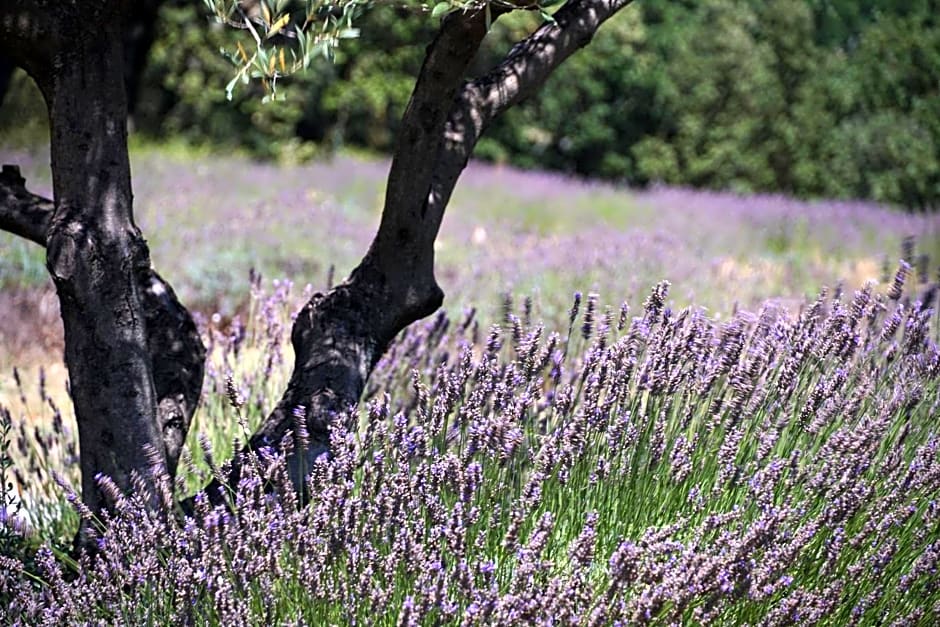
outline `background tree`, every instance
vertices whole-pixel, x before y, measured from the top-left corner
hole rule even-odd
[[[940,69],[936,0],[843,2],[838,0],[704,0],[700,2],[649,3],[618,15],[596,36],[590,49],[551,75],[548,88],[495,120],[474,154],[480,158],[644,185],[657,180],[710,188],[786,193],[806,197],[869,198],[919,209],[938,206],[940,191],[933,173],[940,162],[940,138],[928,103],[940,100],[936,87]],[[223,91],[206,89],[206,84],[223,84],[231,78],[232,65],[216,51],[221,47],[231,50],[247,33],[216,25],[207,29],[196,3],[165,0],[158,11],[154,42],[142,78],[134,128],[153,137],[177,136],[192,141],[239,147],[264,157],[302,158],[349,144],[392,153],[413,82],[423,62],[423,49],[412,42],[429,40],[434,31],[433,20],[403,19],[408,10],[381,4],[358,19],[361,35],[336,49],[333,61],[314,59],[310,71],[278,83],[286,98],[263,105],[261,82],[238,89],[229,103]],[[495,22],[470,68],[470,74],[483,73],[502,58],[515,42],[539,26],[542,17],[535,10],[511,13]],[[693,54],[735,45],[753,50],[754,58],[697,57]],[[706,98],[729,71],[738,72],[729,98]],[[731,120],[733,129],[698,134],[716,119]],[[738,26],[731,40],[723,40],[733,22]],[[719,29],[710,20],[723,15]]]
[[[645,4],[616,16],[595,38],[590,49],[551,75],[547,89],[496,119],[474,153],[479,158],[643,185],[658,182],[749,192],[780,192],[803,197],[867,198],[920,210],[940,206],[940,136],[931,102],[939,102],[940,50],[937,0],[866,0],[861,3],[837,0],[704,0]],[[260,81],[237,89],[231,102],[222,90],[205,88],[231,80],[232,65],[217,49],[236,50],[236,41],[254,45],[246,31],[216,24],[207,29],[199,4],[180,0],[162,0],[135,7],[127,34],[146,31],[147,6],[160,5],[148,27],[154,38],[135,93],[129,84],[128,102],[137,132],[159,139],[169,135],[193,142],[244,149],[258,156],[298,160],[351,144],[391,154],[424,50],[412,42],[431,40],[434,20],[408,18],[408,7],[380,3],[356,20],[362,34],[333,50],[333,59],[312,58],[309,71],[277,82],[283,98],[262,105],[264,89]],[[497,63],[516,42],[540,25],[538,11],[517,11],[494,22],[468,73],[479,75]],[[23,134],[21,117],[41,108],[29,103],[22,77],[15,76],[9,114],[0,120],[0,132]],[[728,55],[734,45],[752,51],[753,58]],[[730,121],[730,127],[708,125],[716,120]],[[736,72],[730,84],[725,73]]]
[[[177,301],[170,286],[151,269],[147,244],[134,222],[127,145],[123,38],[129,4],[121,2],[15,0],[0,7],[0,52],[27,71],[40,88],[49,110],[54,203],[30,194],[14,167],[7,168],[2,176],[0,227],[46,246],[47,266],[57,288],[65,330],[65,354],[80,437],[83,500],[93,511],[106,506],[95,479],[102,472],[127,490],[135,473],[149,481],[162,472],[173,474],[201,382],[204,351],[187,310]],[[298,315],[291,335],[296,359],[289,385],[278,405],[250,440],[248,447],[275,446],[302,419],[311,441],[290,460],[296,480],[300,468],[328,449],[330,422],[349,418],[372,368],[397,332],[440,307],[444,295],[434,276],[434,241],[452,191],[482,133],[503,112],[537,90],[567,57],[589,42],[601,23],[628,4],[629,0],[567,0],[548,21],[522,39],[491,69],[471,81],[465,77],[492,22],[510,10],[537,6],[478,2],[444,7],[444,16],[428,48],[400,124],[380,226],[368,252],[346,280],[326,294],[315,294]],[[265,2],[261,18],[239,12],[246,30],[263,29],[256,53],[243,53],[244,68],[250,68],[259,55],[274,54],[267,44],[285,14],[286,2]],[[322,18],[324,37],[332,43],[348,27],[349,7],[305,4],[305,21]],[[267,79],[287,65],[279,52],[272,63],[265,57],[255,69]],[[299,45],[299,58],[306,57],[308,41]],[[234,462],[229,480],[238,479],[238,462]]]

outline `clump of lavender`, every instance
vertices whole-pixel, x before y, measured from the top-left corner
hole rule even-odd
[[[11,453],[13,428],[11,415],[7,408],[0,406],[0,555],[12,555],[18,551],[20,545],[28,531],[27,527],[20,516],[22,505],[16,494],[16,488],[13,475],[13,462]]]
[[[878,295],[872,285],[838,299],[824,293],[795,317],[770,303],[754,314],[742,310],[721,325],[694,308],[672,312],[667,283],[656,286],[636,318],[624,306],[618,319],[592,294],[575,344],[570,341],[581,312],[579,293],[565,329],[554,331],[515,315],[507,298],[500,325],[481,335],[474,310],[456,322],[441,314],[407,329],[376,367],[359,414],[333,424],[331,460],[321,456],[306,473],[308,505],[298,500],[286,461],[296,438],[286,437],[282,452],[264,451],[264,464],[247,463],[229,509],[196,496],[193,513],[178,518],[146,511],[147,494],[113,495],[116,508],[101,530],[98,557],[64,565],[49,548],[40,548],[32,563],[0,557],[2,596],[12,622],[113,622],[467,625],[700,623],[704,624],[929,623],[940,619],[940,587],[935,574],[940,553],[940,432],[940,352],[931,309]],[[242,427],[234,426],[227,398],[234,398],[250,424],[274,402],[265,373],[284,376],[267,354],[283,344],[291,309],[282,283],[272,298],[260,295],[243,333],[209,325],[212,370],[207,384],[201,459],[224,459]],[[200,486],[210,472],[188,457],[186,486]]]
[[[899,300],[903,292],[905,282],[911,270],[911,266],[906,261],[901,260],[887,295],[892,300]]]

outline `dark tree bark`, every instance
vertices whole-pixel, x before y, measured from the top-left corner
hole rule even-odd
[[[130,171],[127,148],[127,112],[124,79],[124,2],[73,2],[12,0],[0,8],[0,51],[29,72],[43,93],[49,112],[54,200],[53,212],[34,199],[19,208],[27,217],[19,223],[21,233],[46,244],[48,268],[58,293],[65,334],[65,354],[79,434],[83,501],[94,512],[108,506],[95,481],[99,474],[109,475],[122,489],[130,489],[132,476],[137,473],[146,484],[175,469],[167,454],[177,456],[195,397],[191,391],[202,371],[165,365],[179,352],[172,333],[160,333],[177,323],[185,335],[192,335],[168,286],[150,268],[149,250],[133,219]],[[4,178],[13,185],[13,195],[21,197],[26,190],[9,169]],[[83,524],[79,542],[87,540],[89,527]],[[156,324],[148,334],[148,319]],[[162,370],[160,388],[155,375]]]
[[[147,64],[149,53],[155,38],[158,13],[165,0],[138,0],[130,4],[129,11],[125,21],[124,44],[124,79],[127,96],[128,116],[134,116],[140,93],[141,79]],[[2,105],[10,84],[16,66],[8,57],[0,56],[0,105]]]
[[[94,510],[101,509],[102,499],[95,484],[95,473],[108,474],[120,487],[129,487],[132,471],[150,477],[154,463],[165,466],[165,460],[153,460],[142,454],[145,449],[161,450],[162,439],[156,424],[156,396],[153,381],[153,365],[147,345],[144,314],[136,277],[150,268],[148,249],[132,217],[132,198],[126,142],[126,105],[123,81],[123,47],[121,43],[120,14],[105,15],[96,23],[103,31],[89,35],[86,11],[81,18],[63,19],[58,65],[46,85],[39,81],[50,111],[51,151],[55,212],[47,234],[47,265],[58,292],[65,333],[65,351],[79,431],[81,453],[83,501]]]
[[[548,22],[512,48],[505,59],[484,76],[464,83],[450,111],[445,132],[445,139],[436,158],[433,184],[429,198],[429,212],[435,219],[438,226],[457,182],[477,142],[490,124],[503,112],[538,91],[555,70],[576,51],[588,44],[599,27],[617,12],[630,4],[633,0],[569,0],[553,16],[555,22]]]
[[[316,457],[329,452],[329,426],[333,420],[345,420],[347,429],[356,427],[351,411],[359,400],[369,374],[393,338],[408,325],[438,309],[444,297],[434,275],[434,245],[447,203],[478,139],[494,118],[541,87],[557,66],[589,41],[599,26],[631,0],[569,0],[555,15],[555,23],[547,23],[512,49],[507,58],[484,77],[464,83],[465,73],[488,29],[485,8],[448,15],[430,46],[405,113],[388,180],[386,197],[379,230],[366,256],[348,279],[325,295],[316,294],[297,317],[291,336],[296,359],[289,386],[280,402],[246,446],[246,451],[276,445],[303,418],[309,440],[304,455],[289,460],[291,477],[302,492],[300,468],[310,468]],[[223,501],[223,488],[216,480],[206,489],[213,502]],[[240,469],[235,459],[228,477],[229,487],[237,484]],[[491,5],[489,19],[495,19],[508,9]]]
[[[437,310],[443,301],[443,293],[435,280],[433,243],[438,227],[428,228],[427,202],[433,174],[433,161],[427,157],[437,153],[450,107],[466,70],[487,31],[484,10],[448,15],[430,47],[403,120],[403,132],[393,159],[380,226],[367,254],[348,279],[325,295],[316,293],[295,319],[291,337],[295,355],[294,369],[284,396],[247,445],[248,451],[276,445],[303,419],[309,440],[304,451],[299,447],[289,462],[292,478],[299,487],[300,468],[311,468],[315,458],[329,450],[329,426],[333,420],[346,418],[359,399],[369,375],[391,340],[405,327]],[[216,480],[206,489],[213,502],[222,501],[222,488]],[[239,471],[238,459],[233,461],[228,479],[230,486],[238,483]]]
[[[171,286],[151,267],[136,274],[137,289],[141,295],[147,336],[147,344],[153,365],[153,376],[157,402],[157,422],[162,435],[168,470],[172,478],[175,474],[184,441],[199,401],[204,373],[205,348],[190,312],[179,302]],[[53,201],[28,192],[17,167],[6,165],[0,172],[0,229],[19,235],[45,248],[47,233],[55,211]]]

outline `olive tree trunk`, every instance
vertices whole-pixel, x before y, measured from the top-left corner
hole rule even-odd
[[[122,48],[124,3],[88,0],[7,0],[0,5],[0,51],[32,75],[46,98],[50,116],[54,206],[28,193],[14,169],[0,175],[0,227],[46,245],[48,267],[60,296],[68,365],[80,435],[83,501],[93,510],[106,506],[94,480],[100,472],[127,488],[135,471],[146,480],[155,472],[173,471],[198,396],[204,352],[190,317],[164,281],[152,270],[146,245],[134,222],[126,139],[126,105],[123,81]],[[434,243],[451,193],[478,139],[494,118],[539,88],[558,65],[590,40],[597,28],[630,0],[568,0],[546,24],[518,43],[498,65],[481,78],[464,82],[465,73],[492,20],[514,7],[508,2],[449,13],[429,47],[403,120],[391,167],[381,224],[368,252],[347,280],[324,295],[316,294],[299,313],[292,330],[295,366],[283,398],[245,447],[249,450],[278,445],[299,419],[305,423],[310,443],[290,460],[295,481],[301,483],[300,470],[329,449],[329,429],[336,419],[348,421],[372,370],[392,339],[406,326],[438,309],[444,296],[434,277]],[[236,484],[240,474],[237,458],[225,483]],[[221,499],[222,486],[215,483],[207,488],[211,500]]]
[[[204,350],[189,313],[178,302],[171,288],[150,267],[149,251],[133,217],[130,167],[127,149],[127,109],[124,82],[123,3],[26,1],[12,0],[0,8],[0,52],[26,70],[36,81],[48,106],[54,203],[28,193],[17,169],[6,166],[0,176],[0,227],[31,239],[47,248],[47,266],[59,297],[71,394],[78,426],[82,476],[81,497],[93,513],[109,506],[96,479],[107,474],[121,489],[130,490],[134,474],[152,488],[155,477],[173,474],[201,386]],[[79,542],[89,539],[90,524],[83,522]],[[158,491],[151,489],[155,506]]]
[[[174,477],[185,439],[200,398],[205,364],[205,348],[190,312],[179,302],[171,285],[151,267],[139,267],[135,278],[144,314],[148,350],[153,363],[153,379],[157,402],[157,423],[162,435],[169,475]],[[0,229],[16,234],[46,248],[47,235],[55,210],[53,201],[29,192],[18,168],[12,165],[4,165],[0,175]]]
[[[156,413],[157,402],[153,381],[153,361],[148,349],[145,319],[136,277],[150,268],[148,249],[133,219],[131,183],[126,134],[127,111],[123,79],[122,24],[114,15],[100,19],[95,33],[80,21],[64,25],[58,63],[43,91],[49,108],[55,212],[47,234],[47,265],[59,297],[65,337],[65,353],[79,433],[82,473],[82,499],[94,511],[103,505],[95,480],[97,473],[109,475],[118,486],[128,488],[133,471],[146,480],[154,470],[167,471]],[[145,456],[147,449],[160,455]]]
[[[277,444],[303,419],[309,439],[306,450],[288,459],[295,486],[302,492],[300,469],[311,468],[314,459],[329,452],[329,427],[335,420],[343,420],[347,429],[356,428],[354,409],[372,370],[390,342],[403,328],[438,309],[444,296],[434,277],[434,243],[452,192],[480,136],[498,115],[538,90],[558,66],[589,41],[602,23],[628,4],[631,0],[569,0],[554,14],[554,19],[518,43],[494,69],[477,79],[464,81],[465,74],[492,21],[512,8],[509,4],[452,13],[443,19],[440,30],[428,49],[405,113],[391,166],[380,227],[367,254],[347,280],[326,294],[316,294],[299,313],[291,333],[296,359],[288,388],[278,404],[246,446],[245,452]],[[213,503],[224,500],[224,487],[214,480],[206,490]],[[238,484],[239,460],[233,460],[227,488]]]

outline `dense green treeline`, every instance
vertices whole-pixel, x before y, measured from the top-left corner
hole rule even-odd
[[[806,197],[868,198],[918,209],[940,208],[940,3],[933,0],[677,0],[637,3],[602,28],[592,44],[562,67],[538,96],[500,118],[477,148],[477,157],[639,184],[656,182],[719,189],[780,192]],[[218,48],[232,46],[234,31],[208,25],[197,3],[168,2],[161,11],[158,33],[143,80],[135,122],[140,131],[155,136],[179,135],[193,141],[239,146],[261,155],[302,155],[346,145],[388,151],[434,24],[430,17],[410,15],[392,8],[378,8],[361,22],[362,37],[345,44],[333,65],[325,61],[281,88],[282,101],[264,105],[252,87],[236,92],[234,103],[226,102],[224,88],[233,70]],[[512,15],[497,22],[473,72],[484,72],[511,43],[538,26],[542,18],[533,13]]]

